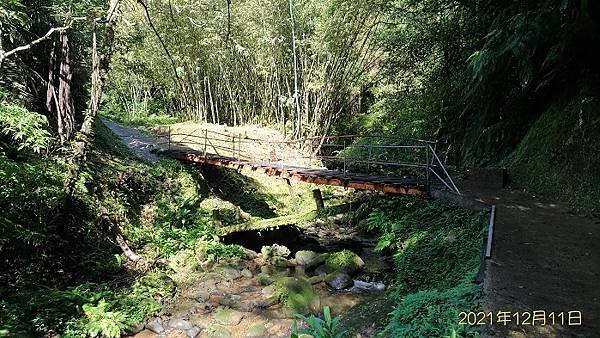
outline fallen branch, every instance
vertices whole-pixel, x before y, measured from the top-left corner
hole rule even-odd
[[[104,208],[101,208],[101,213],[99,217],[99,223],[107,227],[108,231],[114,236],[117,243],[123,252],[126,257],[131,261],[136,263],[142,259],[142,257],[138,255],[130,248],[118,226],[113,223],[109,216],[108,210]]]

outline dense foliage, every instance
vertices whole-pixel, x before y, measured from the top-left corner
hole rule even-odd
[[[97,32],[95,45],[114,50],[113,58],[103,57],[100,64],[110,69],[103,102],[103,115],[145,126],[190,120],[237,125],[254,123],[275,126],[291,138],[337,134],[365,134],[438,140],[443,159],[458,166],[509,166],[514,184],[566,200],[584,213],[600,213],[598,186],[600,179],[598,96],[600,69],[599,2],[587,0],[466,1],[460,0],[191,0],[121,0],[113,46],[102,43],[113,40],[99,28],[109,3],[103,0],[5,0],[0,3],[0,309],[0,336],[19,334],[116,337],[161,308],[177,289],[158,263],[163,259],[194,267],[202,261],[226,260],[246,255],[241,247],[221,244],[216,236],[220,227],[308,211],[313,202],[302,197],[308,190],[290,194],[285,184],[264,187],[231,171],[205,170],[200,174],[175,161],[162,161],[153,166],[131,157],[100,122],[89,135],[91,151],[77,170],[75,193],[66,195],[64,185],[72,169],[69,142],[81,127],[90,99],[93,31]],[[478,306],[479,290],[470,282],[478,263],[482,218],[452,205],[409,199],[369,200],[354,215],[364,229],[379,234],[378,250],[394,254],[397,272],[394,292],[397,304],[385,333],[394,336],[433,336],[476,335],[469,328],[456,326],[456,311]],[[141,268],[124,261],[107,218],[150,265]],[[65,139],[61,127],[57,95],[71,106],[73,135]],[[337,320],[311,318],[314,333],[327,327],[333,337]],[[417,159],[422,153],[396,154],[386,150],[373,159]],[[367,156],[364,149],[340,153],[357,159]],[[219,209],[221,220],[212,219],[212,210]],[[367,171],[382,171],[369,165]]]
[[[481,250],[481,242],[485,225],[485,214],[475,213],[457,206],[438,201],[428,202],[418,198],[406,198],[371,200],[363,204],[355,213],[360,226],[379,235],[378,250],[394,253],[396,272],[393,294],[397,302],[383,336],[398,337],[410,337],[477,336],[477,329],[457,324],[458,312],[477,309],[482,299],[480,286],[474,283],[474,278],[480,264]]]

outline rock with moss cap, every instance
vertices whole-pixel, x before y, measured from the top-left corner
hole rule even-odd
[[[234,310],[230,308],[224,308],[222,307],[217,309],[213,316],[213,317],[219,324],[231,326],[232,325],[236,325],[240,323],[244,316],[244,314],[238,311]]]
[[[307,250],[304,250],[296,252],[295,257],[296,261],[298,265],[303,266],[307,269],[311,269],[325,262],[329,255],[326,253],[317,253],[313,251]]]
[[[301,277],[284,277],[279,279],[274,283],[275,293],[279,300],[284,306],[284,309],[287,315],[292,316],[296,314],[306,314],[317,313],[320,307],[320,299],[309,280]]]
[[[231,338],[231,334],[225,327],[218,325],[213,324],[208,326],[204,333],[203,337],[214,338]]]
[[[325,265],[329,273],[330,272],[343,272],[351,275],[355,273],[363,268],[365,264],[363,260],[359,256],[353,252],[348,250],[343,250],[329,255],[325,262]]]

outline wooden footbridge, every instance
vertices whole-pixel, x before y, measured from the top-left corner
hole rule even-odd
[[[461,194],[443,163],[436,153],[436,142],[417,140],[403,140],[391,137],[351,135],[314,137],[288,141],[251,138],[241,133],[236,134],[205,129],[200,129],[186,133],[174,131],[169,128],[162,136],[161,148],[167,155],[182,161],[205,164],[241,170],[250,170],[286,179],[316,184],[339,186],[361,190],[381,191],[385,193],[407,195],[426,195],[432,187],[444,188],[454,193]]]

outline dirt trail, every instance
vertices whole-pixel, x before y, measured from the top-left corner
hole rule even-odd
[[[539,325],[542,321],[536,321],[536,325],[526,324],[516,325],[516,316],[512,316],[510,325],[493,324],[485,335],[489,337],[600,337],[600,221],[576,215],[564,206],[520,191],[510,190],[485,190],[470,183],[464,189],[466,194],[497,206],[497,211],[492,258],[487,261],[485,286],[487,298],[484,311],[493,311],[495,323],[498,311],[520,312],[546,311],[547,325]],[[568,311],[582,311],[582,326],[568,325]],[[564,325],[553,324],[550,315],[552,311],[557,313],[564,312]],[[520,319],[526,320],[527,314]],[[558,315],[555,321],[560,322]]]

